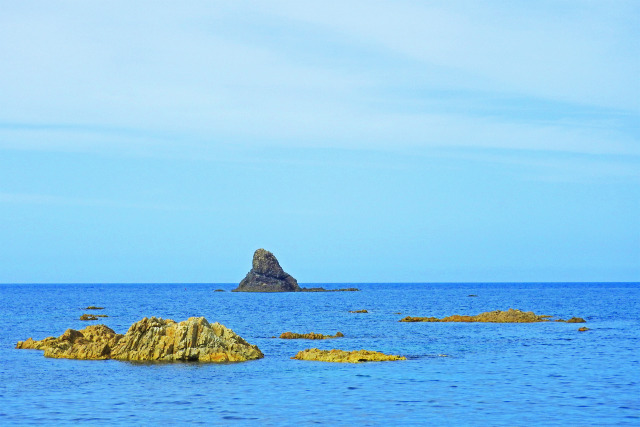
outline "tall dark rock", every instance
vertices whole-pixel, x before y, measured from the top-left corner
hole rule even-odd
[[[270,252],[264,249],[259,249],[255,251],[253,258],[252,268],[236,289],[232,290],[235,292],[297,292],[302,290],[298,285],[297,281],[283,270],[275,256]]]

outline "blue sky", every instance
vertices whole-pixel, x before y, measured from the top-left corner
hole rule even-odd
[[[0,19],[0,255],[0,282],[238,282],[248,272],[253,251],[261,246],[274,252],[285,269],[301,282],[598,281],[640,281],[640,2],[619,0],[607,2],[567,0],[524,2],[447,1],[235,2],[64,2],[28,1],[5,4]]]

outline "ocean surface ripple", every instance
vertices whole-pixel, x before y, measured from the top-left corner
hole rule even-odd
[[[237,284],[80,284],[0,285],[0,425],[33,424],[206,424],[289,425],[318,423],[340,425],[597,425],[640,425],[640,283],[375,284],[340,284],[302,284],[329,288],[359,287],[362,292],[299,293],[266,294],[218,292],[214,289],[232,290]],[[263,350],[265,359],[237,364],[148,364],[111,361],[82,361],[44,358],[41,351],[14,349],[16,342],[31,337],[35,339],[61,335],[68,328],[81,329],[90,324],[103,323],[121,334],[146,315],[180,320],[203,315],[211,322],[220,322]],[[399,323],[402,316],[442,316],[483,312],[516,308],[566,319],[575,316],[586,318],[587,333],[576,331],[581,325],[554,322],[525,324],[433,323]],[[406,356],[407,361],[350,365],[290,360],[299,351],[310,347],[350,350],[365,349]],[[343,331],[345,338],[319,341],[273,339],[284,331],[330,334]],[[108,317],[92,323],[77,320],[89,305],[103,306]],[[361,308],[369,311],[363,314],[348,313]]]

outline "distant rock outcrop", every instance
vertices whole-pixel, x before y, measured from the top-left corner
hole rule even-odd
[[[172,320],[152,317],[143,319],[133,324],[125,335],[118,334],[104,325],[93,325],[79,331],[70,329],[58,338],[51,337],[38,341],[30,339],[18,342],[16,348],[44,350],[45,357],[78,359],[113,359],[131,361],[165,361],[236,362],[257,359],[264,357],[258,347],[250,344],[231,330],[218,323],[211,324],[203,317],[193,317],[179,323]]]
[[[321,339],[330,339],[344,337],[342,333],[338,331],[334,336],[329,335],[317,334],[313,332],[305,334],[301,334],[289,332],[285,332],[281,334],[279,338],[284,339],[310,339],[314,340]]]
[[[83,314],[79,319],[79,320],[86,321],[90,321],[97,320],[100,318],[109,317],[106,315],[99,315],[87,314]]]
[[[566,323],[586,323],[586,322],[583,318],[577,317],[573,317],[567,320],[566,319]],[[560,321],[564,321],[561,319],[557,320]]]
[[[283,270],[273,253],[261,248],[255,251],[252,263],[252,268],[245,277],[232,292],[331,292],[360,291],[357,288],[327,289],[321,287],[305,288],[301,288],[295,279]]]
[[[334,350],[321,350],[314,348],[301,351],[290,359],[317,361],[327,362],[350,363],[375,362],[378,361],[391,361],[406,360],[406,357],[393,355],[388,355],[379,352],[366,350],[352,351]]]
[[[252,264],[252,268],[236,289],[232,290],[235,292],[296,292],[301,290],[295,278],[288,274],[283,270],[275,256],[270,252],[264,249],[257,249],[254,254]]]
[[[537,315],[531,311],[527,312],[515,309],[510,309],[507,311],[502,311],[498,310],[494,311],[481,313],[473,316],[465,315],[454,315],[442,318],[430,317],[414,317],[408,316],[400,320],[400,322],[476,322],[499,323],[523,323],[544,322],[548,321],[553,316],[545,315]],[[578,318],[573,318],[567,322],[574,323],[579,323]],[[565,322],[560,319],[556,321]]]

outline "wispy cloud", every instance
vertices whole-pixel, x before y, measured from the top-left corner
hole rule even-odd
[[[478,4],[469,1],[420,3],[371,1],[306,3],[283,1],[260,4],[235,3],[223,5],[194,1],[178,6],[141,2],[82,3],[7,5],[1,17],[0,53],[7,59],[0,70],[0,148],[46,150],[104,151],[143,154],[184,150],[205,153],[223,146],[263,147],[270,146],[401,150],[415,148],[490,148],[639,156],[640,133],[637,124],[640,99],[638,29],[639,5],[633,1],[606,3],[574,1],[521,5],[493,2]]]
[[[36,205],[56,205],[60,206],[109,208],[124,209],[178,210],[186,210],[186,208],[178,206],[161,204],[130,202],[118,200],[84,197],[75,197],[30,193],[20,193],[0,192],[0,204],[17,204],[21,205],[25,204]]]

